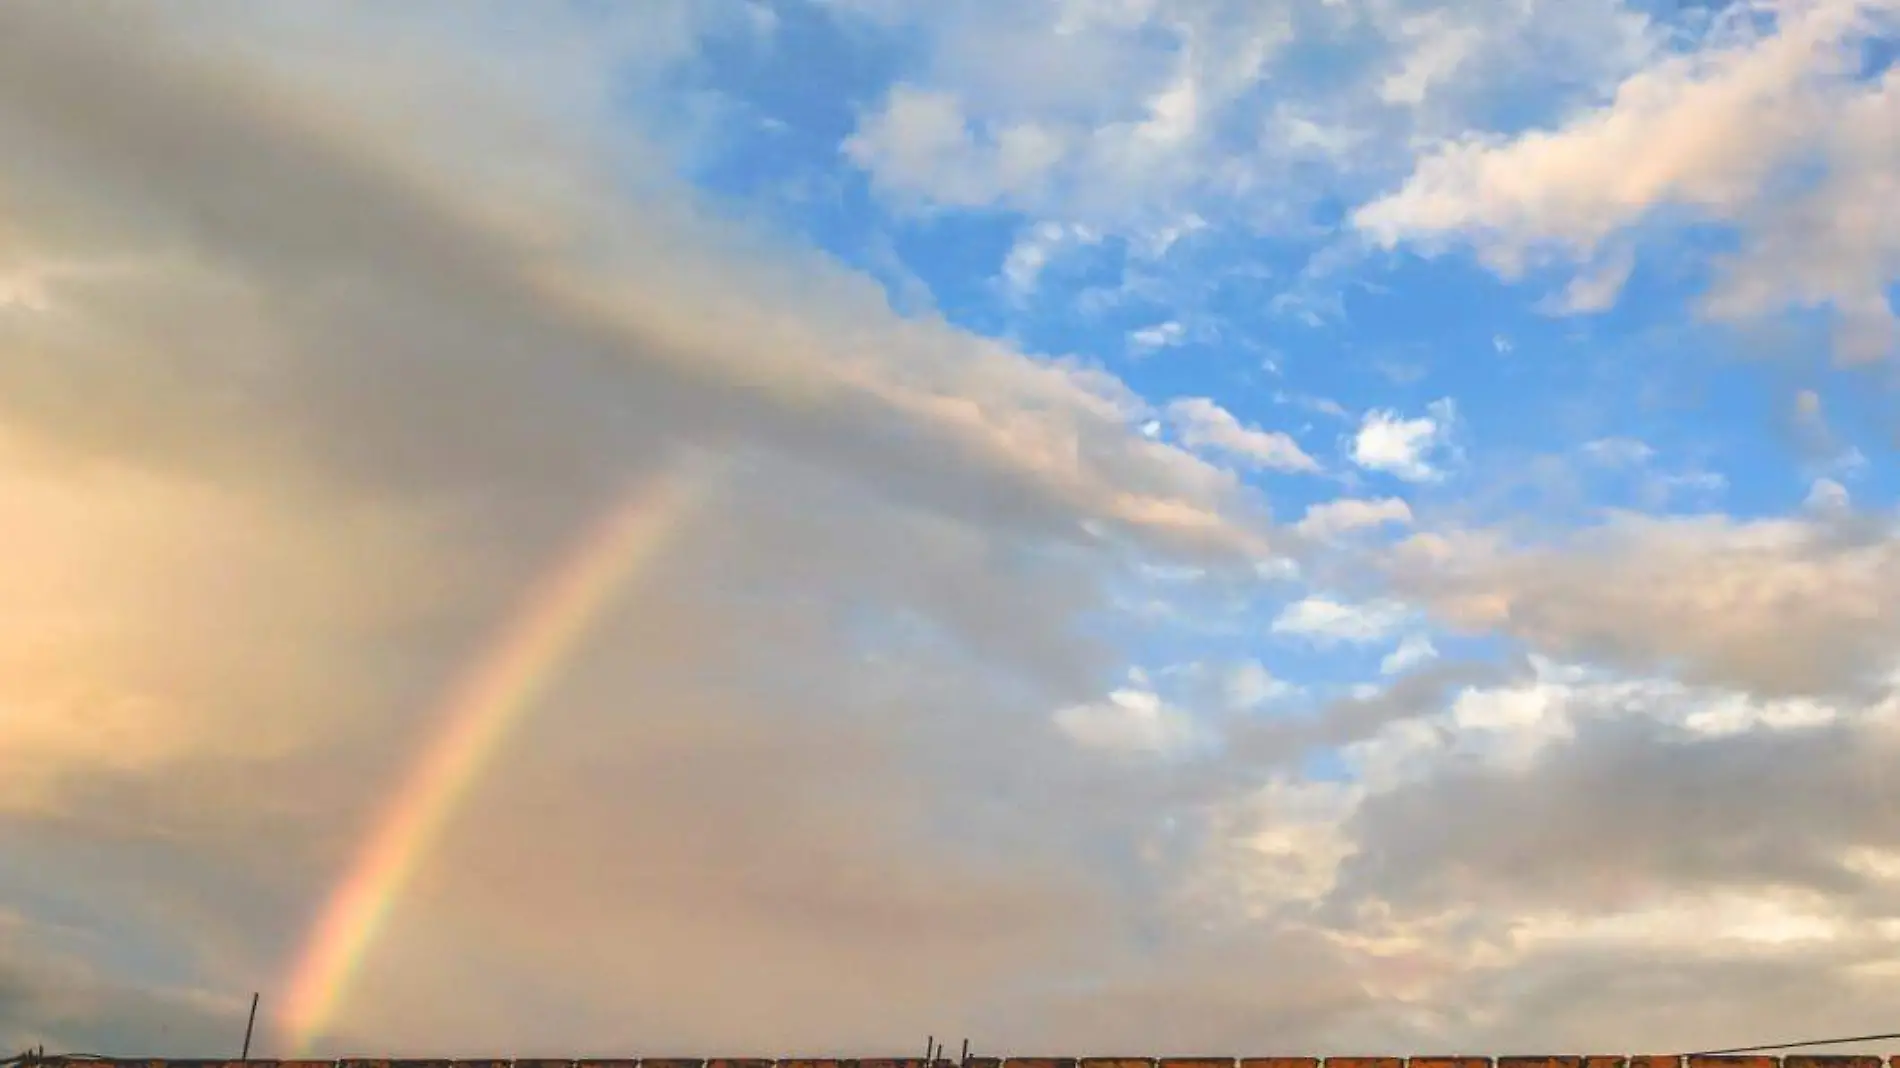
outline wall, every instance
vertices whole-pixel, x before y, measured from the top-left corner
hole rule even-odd
[[[846,1059],[713,1059],[688,1058],[431,1060],[350,1059],[331,1061],[295,1060],[162,1060],[129,1058],[106,1061],[52,1057],[26,1059],[26,1067],[57,1068],[1900,1068],[1900,1055],[1887,1059],[1876,1056],[1666,1056],[1444,1057],[1270,1057],[1252,1058],[1212,1057],[1138,1058],[969,1057],[966,1061],[880,1058]]]

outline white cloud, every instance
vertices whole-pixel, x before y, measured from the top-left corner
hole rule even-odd
[[[1272,700],[1293,692],[1295,687],[1273,675],[1266,667],[1256,660],[1247,660],[1231,668],[1224,681],[1224,690],[1227,703],[1232,707],[1242,709],[1254,709]]]
[[[1805,501],[1805,507],[1813,511],[1824,514],[1837,513],[1847,510],[1851,504],[1851,497],[1846,487],[1836,480],[1825,478],[1814,479]]]
[[[1137,352],[1145,353],[1179,345],[1184,339],[1185,332],[1181,322],[1169,320],[1132,331],[1128,336],[1130,347]]]
[[[1449,399],[1433,403],[1429,415],[1408,419],[1391,410],[1375,410],[1366,412],[1351,445],[1351,459],[1360,467],[1384,472],[1405,480],[1417,482],[1434,481],[1443,477],[1443,469],[1432,461],[1449,446],[1455,418],[1455,408]]]
[[[875,174],[882,184],[900,191],[928,189],[931,200],[954,206],[982,206],[1001,198],[1022,197],[1040,186],[1067,152],[1061,134],[1033,122],[1009,123],[983,135],[971,129],[957,94],[900,85],[892,90],[880,110],[844,143],[844,151],[854,162]]]
[[[1319,470],[1319,464],[1285,433],[1264,431],[1244,425],[1227,410],[1208,398],[1181,398],[1170,403],[1167,410],[1181,442],[1189,448],[1214,450],[1237,458],[1252,465],[1288,472],[1314,472]]]
[[[1630,438],[1604,438],[1590,441],[1581,448],[1584,454],[1594,461],[1606,466],[1621,467],[1632,467],[1644,465],[1655,456],[1655,450],[1645,442]]]
[[[1889,0],[1814,0],[1768,4],[1778,25],[1768,34],[1730,33],[1687,53],[1666,53],[1622,82],[1611,102],[1555,128],[1504,138],[1470,135],[1445,143],[1421,162],[1400,190],[1356,210],[1353,223],[1388,248],[1409,240],[1431,249],[1447,237],[1468,241],[1491,267],[1512,278],[1540,257],[1562,253],[1587,266],[1564,300],[1574,311],[1607,308],[1630,271],[1631,251],[1618,236],[1671,205],[1743,229],[1741,253],[1725,259],[1704,307],[1713,315],[1738,320],[1794,305],[1830,303],[1841,317],[1841,351],[1864,359],[1892,350],[1895,324],[1883,290],[1900,275],[1900,222],[1874,205],[1889,203],[1900,184],[1900,151],[1888,132],[1900,126],[1900,70],[1870,84],[1853,77],[1861,38],[1887,26],[1900,7]],[[1792,194],[1781,181],[1792,169],[1811,163],[1824,167],[1825,178]]]
[[[1033,291],[1049,258],[1051,247],[1062,237],[1062,228],[1052,223],[1042,223],[1033,228],[1014,243],[1005,258],[1001,271],[1004,280],[1012,292],[1020,297]]]
[[[1408,634],[1402,638],[1398,645],[1380,663],[1380,673],[1384,675],[1399,674],[1437,658],[1438,650],[1429,636],[1422,634]]]
[[[1054,713],[1053,720],[1060,730],[1078,744],[1086,747],[1124,753],[1167,754],[1192,743],[1197,735],[1194,722],[1185,712],[1168,704],[1152,689],[1124,688],[1112,692],[1100,702],[1065,707]]]
[[[1900,541],[1890,529],[1842,531],[1816,518],[1738,520],[1718,515],[1662,518],[1619,513],[1603,524],[1541,542],[1516,543],[1499,531],[1439,531],[1415,536],[1396,548],[1386,568],[1399,596],[1422,604],[1460,629],[1504,631],[1553,656],[1584,657],[1636,671],[1668,669],[1689,680],[1772,696],[1850,691],[1877,683],[1891,667],[1900,618],[1887,607],[1900,592]]]
[[[1447,10],[1436,10],[1403,17],[1397,23],[1398,37],[1408,45],[1400,66],[1385,77],[1378,85],[1378,97],[1388,104],[1416,106],[1424,102],[1435,86],[1451,77],[1472,57],[1484,33],[1476,22],[1454,22]]]
[[[972,3],[931,7],[833,1],[831,9],[909,27],[926,49],[926,61],[862,117],[844,150],[894,202],[927,206],[1002,206],[1043,218],[1079,220],[1132,239],[1143,255],[1155,256],[1184,225],[1236,223],[1255,229],[1305,229],[1321,196],[1348,188],[1357,197],[1404,173],[1417,147],[1462,128],[1514,79],[1534,75],[1561,82],[1558,101],[1588,93],[1626,73],[1652,48],[1650,24],[1616,0],[1534,0],[1481,10],[1412,0],[1298,0],[1270,6],[1243,0],[1150,0],[1128,5]],[[1323,74],[1303,65],[1293,43],[1301,32],[1331,49]]]
[[[1698,494],[1705,497],[1719,494],[1728,488],[1728,478],[1719,472],[1701,471],[1688,471],[1677,473],[1660,473],[1653,475],[1650,484],[1655,500],[1659,503],[1665,503],[1679,493]]]
[[[1301,636],[1325,644],[1336,642],[1367,644],[1383,640],[1404,624],[1412,614],[1403,604],[1390,601],[1378,601],[1360,604],[1350,604],[1315,594],[1285,607],[1270,626],[1273,633]]]
[[[1045,221],[1025,229],[1008,251],[1001,268],[1001,278],[1011,297],[1019,301],[1026,300],[1035,292],[1045,269],[1056,259],[1076,247],[1098,244],[1101,236],[1088,228]]]
[[[1635,268],[1635,254],[1626,244],[1607,252],[1596,262],[1571,280],[1560,295],[1546,300],[1539,305],[1540,310],[1557,315],[1591,314],[1606,311],[1613,306]]]
[[[1811,388],[1797,391],[1793,401],[1791,413],[1796,444],[1806,465],[1814,475],[1826,475],[1839,478],[1851,476],[1866,466],[1866,457],[1859,449],[1843,439],[1831,425],[1822,396]]]
[[[1311,505],[1294,529],[1303,536],[1324,540],[1345,533],[1366,528],[1387,525],[1409,525],[1414,519],[1408,503],[1398,498],[1364,499],[1343,498]]]
[[[1271,397],[1276,404],[1295,406],[1319,414],[1343,421],[1350,421],[1352,417],[1345,407],[1338,402],[1329,398],[1277,390]]]

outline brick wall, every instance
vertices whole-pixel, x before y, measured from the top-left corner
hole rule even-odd
[[[1061,1058],[1053,1057],[976,1057],[930,1061],[920,1058],[803,1059],[665,1058],[590,1059],[393,1060],[385,1059],[297,1060],[175,1060],[126,1058],[102,1061],[96,1059],[28,1058],[25,1065],[46,1068],[1900,1068],[1900,1056],[1679,1056],[1619,1055],[1613,1056],[1425,1057],[1166,1057],[1162,1058],[1118,1057]]]

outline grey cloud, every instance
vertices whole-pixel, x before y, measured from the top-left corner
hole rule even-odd
[[[551,214],[538,235],[525,233],[504,188],[473,192],[430,170],[425,148],[402,153],[352,134],[349,115],[273,87],[241,62],[209,63],[155,25],[137,47],[76,15],[29,7],[10,12],[4,142],[21,165],[9,187],[41,228],[88,253],[115,252],[135,233],[146,261],[60,292],[84,316],[14,316],[12,341],[31,356],[12,362],[7,401],[16,421],[98,449],[180,454],[191,466],[265,464],[280,453],[349,481],[405,494],[472,492],[496,485],[586,494],[613,470],[604,455],[637,465],[677,438],[784,449],[879,482],[886,491],[1061,533],[1080,514],[1218,539],[1221,513],[1237,503],[1231,477],[1127,431],[1129,395],[1105,376],[1031,367],[1016,356],[965,341],[932,324],[885,323],[841,352],[841,333],[815,334],[811,325],[878,312],[868,282],[756,264],[724,269],[692,259],[673,223],[611,205],[600,186],[581,198],[527,203]],[[1025,402],[1046,411],[1030,439],[990,419]],[[768,284],[751,303],[707,291],[743,280]],[[1068,447],[1084,462],[1078,471],[1054,467],[1043,454]],[[663,214],[685,204],[665,198],[640,207]],[[428,433],[414,427],[417,403],[428,405]],[[599,164],[577,157],[567,162],[585,177]],[[608,241],[607,255],[574,244]],[[575,211],[604,212],[591,227]]]
[[[12,1051],[46,1045],[48,1051],[95,1052],[135,1047],[151,1050],[156,1055],[190,1056],[204,1051],[232,1049],[242,1039],[245,1007],[238,998],[221,998],[188,989],[168,989],[114,980],[75,956],[44,943],[45,932],[13,917],[0,919],[0,1039],[0,1047]]]
[[[1337,696],[1308,713],[1231,716],[1223,721],[1223,748],[1214,768],[1198,767],[1181,781],[1180,790],[1207,794],[1210,777],[1222,777],[1231,785],[1258,782],[1287,770],[1312,754],[1334,750],[1371,738],[1390,723],[1437,713],[1463,688],[1502,684],[1522,674],[1522,665],[1508,660],[1501,662],[1445,661],[1432,663],[1398,677],[1369,696]]]
[[[1446,936],[1412,960],[1355,949],[1310,901],[1259,917],[1200,908],[1179,886],[1217,811],[1306,750],[1351,742],[1517,669],[1441,664],[1294,726],[1260,721],[1214,765],[1124,766],[1075,749],[1052,728],[1051,710],[1095,694],[1126,654],[1084,630],[1126,563],[1251,548],[1263,526],[1228,474],[1128,430],[1141,401],[1100,371],[1032,361],[939,324],[894,322],[870,285],[694,217],[684,197],[591,183],[585,154],[555,191],[453,162],[528,145],[484,112],[409,143],[375,133],[365,100],[266,73],[281,41],[258,29],[254,53],[194,48],[174,24],[88,26],[70,8],[0,8],[0,130],[8,265],[68,260],[83,270],[51,283],[51,311],[7,318],[0,376],[0,515],[8,530],[0,616],[5,900],[94,935],[71,972],[40,957],[5,977],[4,1036],[117,1053],[223,1053],[250,988],[275,1000],[310,917],[439,715],[439,698],[567,544],[652,471],[697,447],[734,457],[708,508],[610,610],[499,753],[365,959],[326,1048],[415,1054],[902,1051],[920,1034],[966,1032],[991,1051],[1112,1052],[1090,1046],[1359,1049],[1524,1030],[1457,1017],[1462,997],[1533,1011],[1597,962],[1540,958],[1488,977]],[[1424,908],[1470,868],[1509,869],[1533,848],[1507,821],[1541,811],[1505,788],[1453,777],[1417,789],[1411,814],[1373,805],[1352,829],[1370,849],[1336,899]],[[1631,800],[1569,831],[1580,842],[1634,819],[1658,824],[1639,862],[1670,878],[1798,877],[1848,896],[1812,854],[1735,834],[1679,863],[1662,855],[1666,828],[1706,829],[1713,819],[1687,799]],[[1631,738],[1578,751],[1577,805],[1653,754]],[[1586,587],[1462,567],[1427,592],[1474,596],[1506,578],[1558,603]],[[1539,858],[1496,908],[1559,892],[1564,858]],[[1747,974],[1728,989],[1763,1019],[1785,987]],[[1877,795],[1863,775],[1814,803],[1816,819]],[[1423,971],[1434,1015],[1417,1019],[1392,991]],[[405,37],[413,94],[425,97],[433,54]],[[1560,1026],[1635,1035],[1582,1004]],[[340,48],[375,53],[379,22],[339,31]],[[1817,743],[1780,751],[1815,769],[1846,758]],[[1699,779],[1712,792],[1754,783],[1724,762]],[[1083,520],[1119,525],[1129,543],[1080,535]],[[1840,834],[1878,840],[1881,827],[1843,820]],[[1741,770],[1765,751],[1721,750]]]
[[[542,1042],[621,1052],[630,1044],[812,1046],[909,1038],[1011,974],[1089,965],[1153,904],[1132,846],[1156,815],[1049,728],[1050,710],[1092,693],[1118,655],[1074,632],[1127,550],[1191,557],[1246,548],[1253,520],[1230,475],[1128,429],[1140,401],[1102,372],[1034,361],[938,324],[895,321],[870,285],[695,219],[683,197],[587,185],[589,157],[556,158],[582,176],[551,195],[494,171],[458,182],[457,147],[392,142],[335,97],[270,73],[268,32],[233,53],[194,46],[183,15],[106,28],[67,9],[22,6],[0,13],[0,143],[15,204],[8,264],[79,263],[49,284],[49,309],[7,318],[0,463],[14,556],[0,581],[38,621],[9,619],[0,690],[10,702],[7,817],[47,863],[20,876],[8,898],[45,903],[63,878],[89,878],[76,923],[185,933],[118,961],[128,991],[163,989],[155,970],[230,990],[264,986],[273,1012],[309,918],[435,722],[442,693],[561,549],[684,448],[733,456],[713,503],[597,630],[514,737],[378,942],[331,1041],[476,1054]],[[115,1000],[48,1022],[49,1045],[106,1040],[131,1053],[165,1046],[146,1015]],[[921,979],[894,985],[888,969],[912,953],[929,957]],[[1086,536],[1084,519],[1121,529],[1133,546]],[[498,120],[489,152],[518,150]],[[378,48],[371,19],[355,46]]]
[[[1459,1018],[1460,1049],[1594,1051],[1607,1048],[1688,1051],[1881,1032],[1885,1026],[1880,981],[1857,981],[1848,970],[1883,951],[1844,946],[1770,953],[1710,951],[1696,959],[1665,959],[1626,951],[1595,949],[1555,952],[1502,969],[1481,970],[1445,994],[1446,1011]],[[1824,1047],[1829,1054],[1891,1053],[1891,1045],[1876,1042]]]
[[[1789,520],[1737,521],[1718,516],[1657,518],[1620,516],[1570,537],[1519,545],[1497,532],[1430,535],[1412,540],[1386,562],[1385,572],[1400,593],[1424,602],[1455,626],[1502,630],[1551,655],[1616,664],[1629,670],[1676,672],[1687,681],[1732,686],[1767,695],[1868,692],[1893,668],[1892,655],[1900,618],[1888,609],[1900,587],[1900,545],[1882,525],[1866,517],[1837,522]]]
[[[1844,864],[1850,849],[1900,847],[1900,824],[1888,817],[1896,798],[1884,772],[1897,746],[1887,732],[1856,723],[1790,732],[1753,731],[1723,737],[1697,738],[1644,716],[1609,716],[1576,708],[1577,736],[1521,771],[1484,767],[1459,769],[1367,799],[1350,827],[1363,852],[1345,865],[1342,891],[1425,908],[1463,903],[1517,907],[1538,903],[1593,912],[1614,910],[1663,888],[1794,887],[1850,902],[1879,888]]]

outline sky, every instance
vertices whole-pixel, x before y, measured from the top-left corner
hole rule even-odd
[[[146,1056],[229,1056],[259,991],[258,1055],[907,1055],[927,1033],[992,1054],[1665,1052],[1894,1030],[1900,963],[1900,378],[1900,1],[1861,0],[733,0],[85,5],[26,2],[0,9],[0,1047]]]

